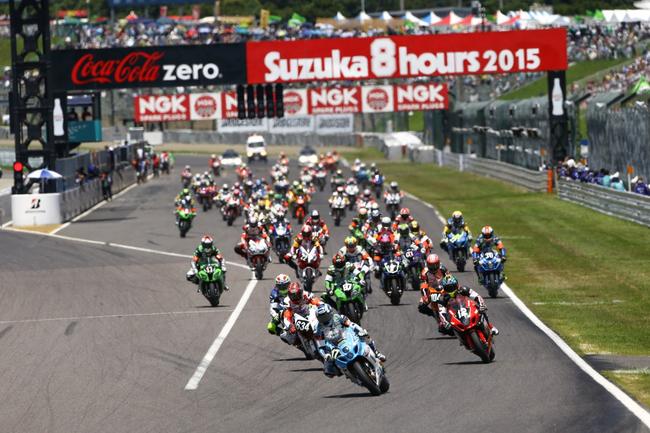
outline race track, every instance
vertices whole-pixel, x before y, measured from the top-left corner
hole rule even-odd
[[[496,343],[496,361],[486,366],[451,338],[439,337],[432,319],[417,313],[418,292],[406,292],[401,306],[391,306],[386,296],[377,290],[369,297],[370,309],[363,322],[388,358],[386,365],[391,385],[390,393],[376,398],[343,378],[327,379],[317,361],[305,361],[300,352],[267,333],[268,294],[276,274],[290,269],[274,262],[258,284],[195,390],[184,389],[250,283],[250,271],[230,264],[227,272],[231,291],[224,294],[221,307],[212,308],[184,278],[192,251],[203,233],[211,232],[229,262],[244,263],[232,250],[240,234],[242,219],[229,229],[216,211],[200,212],[187,238],[181,240],[173,223],[172,200],[180,188],[177,170],[172,176],[150,180],[60,231],[58,235],[123,245],[111,246],[8,231],[0,231],[0,400],[0,432],[69,433],[206,432],[466,432],[645,432],[649,431],[616,400],[577,367],[506,298],[487,299],[490,318],[501,331]],[[431,209],[409,198],[405,203],[436,242],[442,227]],[[204,167],[205,157],[178,157],[176,166]],[[329,252],[342,244],[348,228],[333,229]],[[316,195],[314,205],[325,215],[327,192]],[[477,288],[473,271],[460,274],[461,283]],[[158,254],[154,251],[179,254],[187,257]],[[332,255],[323,262],[323,272]]]

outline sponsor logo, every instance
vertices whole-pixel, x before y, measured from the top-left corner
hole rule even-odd
[[[310,112],[314,114],[341,113],[352,113],[360,111],[360,91],[359,87],[351,87],[347,88],[332,88],[310,89]]]
[[[335,49],[331,51],[329,56],[322,58],[318,57],[314,58],[283,59],[280,52],[274,51],[267,53],[264,59],[264,64],[269,72],[265,74],[265,78],[266,82],[284,81],[300,81],[334,79],[346,79],[363,78],[368,76],[368,59],[363,56],[342,56],[340,50]]]
[[[39,198],[32,198],[31,200],[31,204],[30,209],[40,209],[41,201]]]
[[[382,111],[388,106],[389,102],[389,95],[384,89],[380,88],[373,88],[367,93],[366,98],[366,103],[372,110],[377,111]]]
[[[293,115],[299,113],[302,109],[305,101],[300,93],[293,91],[285,91],[283,97],[285,115]]]
[[[210,118],[214,116],[217,111],[217,102],[216,98],[206,95],[204,95],[197,98],[194,102],[194,111],[201,117],[206,118]]]
[[[398,111],[417,110],[443,109],[447,107],[447,88],[445,84],[416,84],[412,85],[403,85],[395,87],[396,108]]]
[[[94,54],[86,54],[79,58],[73,67],[71,73],[71,80],[76,85],[86,85],[94,83],[100,84],[144,82],[143,83],[158,81],[161,67],[158,63],[164,56],[163,52],[157,52],[148,53],[140,51],[135,51],[128,54],[121,59],[107,60],[96,60]]]

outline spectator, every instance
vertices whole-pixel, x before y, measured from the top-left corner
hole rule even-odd
[[[633,188],[632,189],[633,192],[638,194],[645,195],[650,195],[650,189],[646,183],[645,182],[643,177],[641,176],[636,176],[636,177],[632,179]]]
[[[103,171],[100,177],[102,192],[104,200],[112,200],[112,177],[108,171]]]
[[[84,184],[87,178],[87,175],[83,167],[81,167],[76,171],[75,183],[81,186],[82,185]]]
[[[70,121],[78,121],[79,119],[78,115],[75,109],[73,108],[69,108],[68,113],[67,120]]]
[[[83,121],[91,121],[93,120],[93,116],[88,107],[87,106],[83,108],[83,109],[81,117]]]
[[[610,187],[613,189],[620,191],[625,191],[625,186],[623,182],[620,178],[618,171],[611,176],[611,182]]]

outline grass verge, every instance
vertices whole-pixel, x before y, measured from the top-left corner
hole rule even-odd
[[[620,384],[624,388],[641,403],[647,407],[650,407],[650,371],[645,371],[637,373],[611,371],[607,371],[602,374],[611,380],[612,380]]]
[[[567,71],[567,85],[604,70],[622,64],[631,60],[623,57],[618,59],[602,59],[590,61],[584,61],[573,64]],[[534,97],[546,95],[548,93],[547,88],[547,78],[545,76],[529,84],[520,88],[502,95],[499,99],[504,100],[526,99]]]

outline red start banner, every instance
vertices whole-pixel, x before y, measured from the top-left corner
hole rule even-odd
[[[491,74],[561,70],[567,69],[566,29],[542,29],[521,31],[461,33],[453,34],[391,36],[387,37],[250,42],[246,44],[247,82],[251,84],[306,81],[357,80],[455,75]]]
[[[312,89],[288,88],[284,90],[283,98],[286,117],[330,114],[375,113],[401,111],[443,110],[448,108],[448,89],[446,83],[418,83],[414,84],[340,87]],[[134,100],[135,121],[141,122],[185,121],[196,120],[232,119],[238,117],[237,98],[235,90],[216,93],[206,93],[136,96]]]

